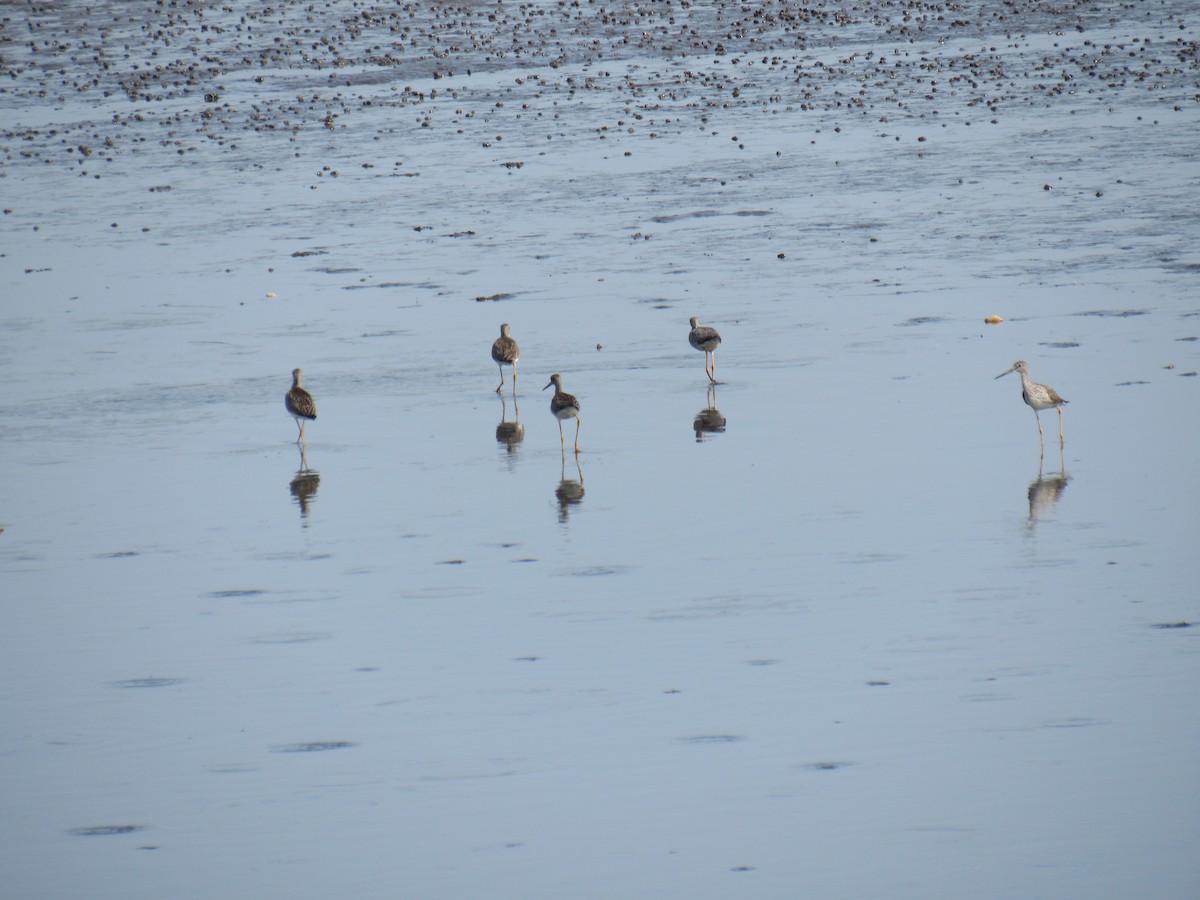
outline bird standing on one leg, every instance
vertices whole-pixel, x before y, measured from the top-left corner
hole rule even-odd
[[[1034,382],[1029,378],[1027,363],[1019,359],[1006,371],[995,377],[997,379],[1014,371],[1020,374],[1022,382],[1022,394],[1024,402],[1034,410],[1039,432],[1039,436],[1044,448],[1044,434],[1040,421],[1039,410],[1053,408],[1058,410],[1060,430],[1060,447],[1065,443],[1061,406],[1069,402],[1064,399],[1051,387]]]
[[[315,401],[309,393],[301,387],[302,371],[299,367],[292,371],[293,382],[292,386],[285,396],[285,408],[295,418],[299,431],[297,443],[302,443],[304,439],[304,422],[317,419],[317,413]]]
[[[692,347],[705,352],[705,370],[712,383],[716,383],[715,376],[715,351],[722,339],[718,332],[713,328],[700,325],[698,317],[690,317],[691,330],[688,337],[689,342]]]
[[[575,418],[577,425],[574,449],[576,454],[580,453],[578,440],[581,421],[579,417],[580,404],[575,396],[563,391],[561,375],[556,373],[551,376],[550,381],[542,390],[555,386],[555,392],[550,404],[550,411],[558,421],[560,429],[560,440],[565,454],[565,439],[562,429],[562,421],[568,418]]]
[[[503,365],[510,365],[513,370],[513,390],[515,398],[517,374],[517,368],[516,364],[520,356],[520,349],[518,344],[510,335],[510,325],[506,323],[501,325],[501,335],[493,344],[491,350],[492,357],[500,369],[501,379],[500,385],[495,390],[499,394],[504,384],[504,378]]]

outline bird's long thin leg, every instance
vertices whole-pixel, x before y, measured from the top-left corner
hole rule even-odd
[[[711,366],[710,379],[714,384],[716,383],[715,376],[715,349],[711,352],[712,361]]]
[[[562,421],[560,418],[559,422],[560,428],[560,443],[563,449],[563,453],[565,454],[565,438],[563,434],[562,425]]]
[[[579,452],[579,443],[578,443],[580,424],[581,426],[581,421],[577,415],[576,417],[577,425],[577,429],[575,439],[574,451],[577,455]]]
[[[500,385],[496,388],[496,392],[499,394],[505,382],[502,364],[498,363],[498,367],[500,371],[501,376],[501,380]]]
[[[515,360],[512,365],[513,369],[513,395],[515,400],[516,395],[517,377],[517,364]]]
[[[1060,428],[1060,447],[1065,443],[1065,439],[1063,429],[1063,417],[1062,410],[1061,406],[1057,408],[1058,412]]]

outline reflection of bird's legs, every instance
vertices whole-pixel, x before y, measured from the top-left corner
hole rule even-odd
[[[577,429],[575,439],[574,451],[577,455],[579,452],[579,446],[578,442],[579,432],[581,422],[580,418],[576,416],[577,425]],[[561,432],[561,425],[560,430]],[[565,453],[565,447],[564,450]]]

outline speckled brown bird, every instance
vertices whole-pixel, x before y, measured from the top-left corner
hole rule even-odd
[[[285,408],[295,418],[299,431],[297,443],[304,442],[304,424],[317,418],[316,404],[312,396],[301,385],[302,371],[299,367],[292,371],[293,385],[285,396]]]
[[[511,337],[509,324],[505,323],[500,326],[501,336],[492,344],[491,355],[500,370],[501,378],[500,384],[496,389],[496,393],[500,392],[505,383],[503,367],[507,365],[511,366],[513,371],[513,392],[515,397],[517,374],[517,362],[520,357],[520,348],[516,340]]]
[[[550,411],[558,421],[560,429],[560,442],[565,453],[565,439],[562,429],[562,421],[568,418],[576,418],[577,425],[574,448],[575,452],[579,454],[579,431],[581,422],[579,416],[580,405],[578,399],[573,395],[563,391],[561,375],[556,373],[551,376],[550,381],[542,390],[555,386],[555,392],[550,404]]]

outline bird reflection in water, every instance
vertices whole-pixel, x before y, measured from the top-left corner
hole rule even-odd
[[[707,406],[696,414],[692,425],[696,441],[701,442],[705,440],[707,435],[718,433],[724,433],[727,421],[716,407],[716,384],[709,384],[706,398]]]
[[[502,419],[497,425],[495,431],[495,439],[497,443],[505,446],[509,454],[516,454],[517,445],[524,441],[525,433],[525,426],[519,422],[519,412],[514,396],[514,418],[510,421],[507,417],[507,404],[502,393],[501,395],[502,407]]]
[[[561,479],[554,492],[559,508],[559,523],[566,524],[569,520],[571,508],[582,503],[585,491],[582,471],[579,456],[575,456],[577,480],[567,478],[565,450],[562,459]]]
[[[1029,524],[1031,529],[1042,515],[1051,511],[1061,497],[1070,479],[1065,470],[1065,463],[1060,449],[1060,472],[1050,476],[1043,475],[1043,466],[1040,460],[1038,477],[1030,483],[1028,490],[1029,512]]]
[[[309,506],[315,497],[319,486],[320,478],[319,473],[308,466],[306,458],[306,449],[304,444],[299,444],[300,466],[291,481],[289,486],[290,492],[299,506],[302,522],[306,528],[308,524]]]

